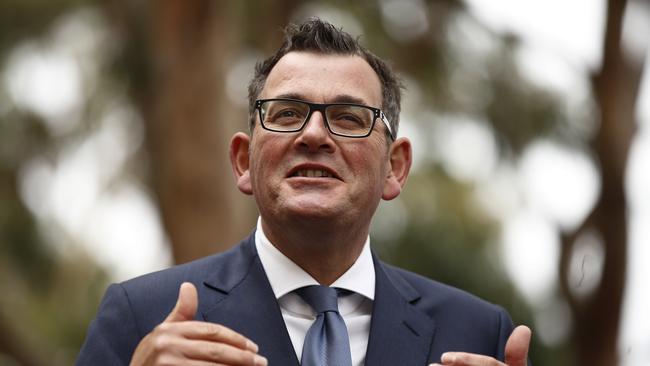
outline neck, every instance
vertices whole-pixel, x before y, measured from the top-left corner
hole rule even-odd
[[[309,224],[297,225],[293,222],[290,230],[282,230],[283,226],[273,225],[262,218],[262,226],[264,233],[272,244],[286,256],[308,273],[321,284],[329,286],[353,265],[361,253],[368,234],[368,226],[363,230],[355,231],[351,228],[335,228],[325,225],[321,222]]]

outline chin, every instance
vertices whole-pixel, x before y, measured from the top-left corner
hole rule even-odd
[[[342,216],[342,212],[341,208],[336,208],[316,202],[299,202],[289,208],[290,215],[297,219],[320,220],[330,220],[333,218],[339,218]]]

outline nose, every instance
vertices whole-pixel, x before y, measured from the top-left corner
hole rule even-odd
[[[322,151],[332,153],[335,149],[335,145],[332,136],[327,128],[324,115],[319,111],[314,111],[309,118],[301,131],[295,141],[297,148],[311,152],[315,152]]]

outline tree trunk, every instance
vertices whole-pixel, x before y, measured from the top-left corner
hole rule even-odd
[[[144,2],[121,1],[108,6],[115,25],[126,33],[125,69],[131,82],[131,90],[144,118],[146,133],[146,144],[150,165],[151,183],[157,199],[164,227],[171,242],[173,255],[177,264],[227,249],[245,236],[254,226],[255,210],[252,198],[243,195],[236,189],[228,157],[229,142],[234,131],[247,131],[247,108],[239,107],[226,96],[225,78],[234,57],[250,42],[258,48],[279,47],[281,30],[289,19],[296,2],[288,0],[277,3],[229,2],[203,0]],[[250,80],[241,80],[244,85]]]
[[[626,0],[609,0],[605,35],[602,68],[593,78],[592,85],[597,104],[600,109],[600,126],[594,141],[594,153],[600,165],[601,193],[597,203],[588,218],[578,230],[563,237],[560,268],[563,293],[569,302],[574,321],[573,338],[577,365],[604,366],[613,366],[619,363],[617,348],[622,303],[624,292],[627,258],[628,226],[624,179],[629,149],[635,130],[635,109],[641,76],[643,60],[629,60],[621,47],[623,15],[626,4]],[[602,237],[604,248],[604,262],[600,283],[593,293],[584,298],[577,298],[570,287],[568,279],[569,268],[575,240],[587,230],[595,230]]]
[[[156,197],[164,228],[169,238],[175,263],[181,263],[227,249],[248,233],[254,225],[253,201],[238,192],[233,182],[228,156],[229,141],[234,130],[247,130],[247,112],[228,102],[225,91],[225,78],[228,58],[236,53],[233,29],[230,2],[200,0],[144,2],[123,1],[110,4],[108,10],[118,31],[124,33],[126,48],[122,62],[130,84],[130,90],[144,118],[150,184]]]
[[[213,1],[192,0],[188,1],[162,1],[153,3],[151,28],[150,83],[146,96],[145,113],[154,189],[158,196],[163,222],[172,244],[175,261],[181,263],[223,250],[235,243],[251,228],[252,221],[246,210],[250,205],[235,188],[228,159],[228,147],[234,124],[246,127],[246,114],[236,117],[225,96],[224,83],[226,69],[224,61],[233,51],[228,25],[227,3]]]

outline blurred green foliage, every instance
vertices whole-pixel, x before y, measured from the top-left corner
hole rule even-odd
[[[96,265],[91,257],[76,248],[75,238],[64,238],[65,249],[55,248],[50,238],[46,237],[42,229],[47,223],[40,222],[27,208],[21,197],[19,177],[27,162],[37,156],[51,157],[61,142],[50,136],[41,117],[31,111],[18,108],[9,97],[5,84],[1,83],[0,91],[0,290],[3,294],[0,298],[0,352],[0,364],[39,365],[65,365],[71,363],[85,335],[85,330],[96,309],[108,279],[104,271]],[[53,22],[82,3],[81,1],[31,1],[5,1],[0,4],[0,62],[5,65],[9,55],[26,40],[37,40],[48,32]]]

